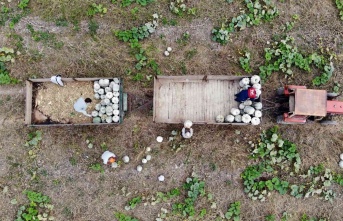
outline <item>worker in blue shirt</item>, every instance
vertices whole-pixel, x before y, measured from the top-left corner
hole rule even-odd
[[[83,99],[81,96],[74,104],[74,107],[75,111],[82,113],[86,116],[88,117],[92,117],[92,115],[88,114],[86,111],[86,110],[88,106],[92,101],[90,98]]]

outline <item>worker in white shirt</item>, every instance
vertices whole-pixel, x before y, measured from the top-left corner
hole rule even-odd
[[[74,107],[75,111],[82,113],[86,116],[88,117],[92,117],[92,115],[88,114],[86,111],[86,110],[88,106],[92,101],[90,98],[86,98],[85,100],[81,97],[74,103]]]
[[[193,129],[191,127],[193,123],[191,122],[193,121],[187,120],[184,122],[184,126],[181,132],[183,138],[188,139],[192,137],[193,135]]]

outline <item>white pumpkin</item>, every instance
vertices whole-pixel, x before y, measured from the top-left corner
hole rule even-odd
[[[236,108],[232,108],[230,111],[231,114],[235,116],[240,114],[240,110]]]
[[[188,120],[187,119],[184,123],[184,127],[187,128],[191,128],[193,124],[192,121]]]
[[[251,106],[245,106],[244,111],[246,113],[250,115],[253,115],[255,111],[255,109]]]
[[[239,83],[240,87],[242,87],[249,84],[250,83],[249,78],[242,78]]]
[[[120,111],[118,110],[113,110],[113,115],[119,115]]]
[[[235,118],[235,122],[241,122],[242,120],[242,115],[236,115]]]
[[[99,90],[100,89],[100,85],[98,83],[94,83],[94,88],[95,90]]]
[[[256,102],[252,105],[254,106],[256,110],[261,110],[262,108],[262,103],[260,102]]]
[[[260,76],[256,75],[253,75],[250,80],[251,84],[256,84],[260,82]]]
[[[118,115],[116,115],[112,117],[113,122],[119,122],[119,118],[120,119]]]
[[[114,92],[118,92],[120,88],[119,84],[114,84],[113,86],[113,90]]]
[[[262,117],[262,112],[259,110],[255,110],[254,115],[254,116],[259,118]]]
[[[251,120],[251,124],[254,125],[259,125],[261,121],[260,122],[260,118],[256,117],[253,117]]]
[[[244,109],[245,106],[244,103],[240,103],[242,104],[239,104],[239,109],[242,109],[240,110]]]
[[[252,105],[252,101],[251,100],[247,100],[243,102],[245,106],[251,106]]]
[[[339,167],[342,168],[343,168],[343,161],[342,159],[339,163]]]
[[[113,110],[118,110],[119,109],[119,105],[117,104],[113,104],[112,106]]]
[[[113,97],[112,100],[113,105],[114,104],[118,104],[119,102],[119,98],[117,97]]]
[[[261,90],[261,84],[260,84],[256,83],[258,84],[253,84],[252,88],[253,86],[253,88]]]
[[[113,78],[113,82],[117,84],[121,83],[120,82],[119,78]]]
[[[106,94],[106,98],[111,99],[113,97],[113,93],[111,92],[107,92]]]
[[[254,90],[256,91],[256,98],[258,98],[261,94],[261,90],[259,89]]]
[[[251,119],[251,116],[249,114],[246,114],[242,115],[242,122],[245,123],[250,123]]]
[[[235,118],[233,115],[227,115],[225,119],[225,122],[229,122],[230,123],[234,122]]]
[[[104,89],[103,88],[99,88],[101,89],[98,89],[97,93],[101,95],[105,94],[104,93]]]
[[[97,93],[95,93],[94,96],[95,99],[99,100],[100,99],[100,95]]]
[[[224,121],[224,116],[223,115],[219,115],[215,117],[217,118],[215,119],[217,123],[223,123]]]
[[[340,159],[343,160],[343,153],[340,154]]]

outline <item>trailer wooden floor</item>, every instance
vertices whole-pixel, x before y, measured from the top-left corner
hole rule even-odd
[[[222,115],[225,116],[229,114],[232,107],[237,107],[238,103],[234,99],[234,95],[239,92],[239,86],[238,84],[240,77],[224,76],[207,76],[205,80],[203,76],[188,76],[188,78],[182,77],[159,77],[155,79],[154,92],[154,121],[160,123],[181,123],[188,119],[196,123],[216,123],[214,118],[218,115]]]

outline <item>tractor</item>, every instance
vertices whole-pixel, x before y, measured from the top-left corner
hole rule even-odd
[[[277,90],[277,100],[281,101],[280,103],[287,104],[287,111],[283,112],[283,114],[277,116],[277,123],[282,124],[304,124],[310,121],[315,121],[320,123],[323,125],[337,125],[337,122],[332,120],[333,115],[343,114],[343,102],[336,100],[339,94],[335,93],[329,93],[325,90],[321,90],[307,89],[306,86],[288,85]]]

